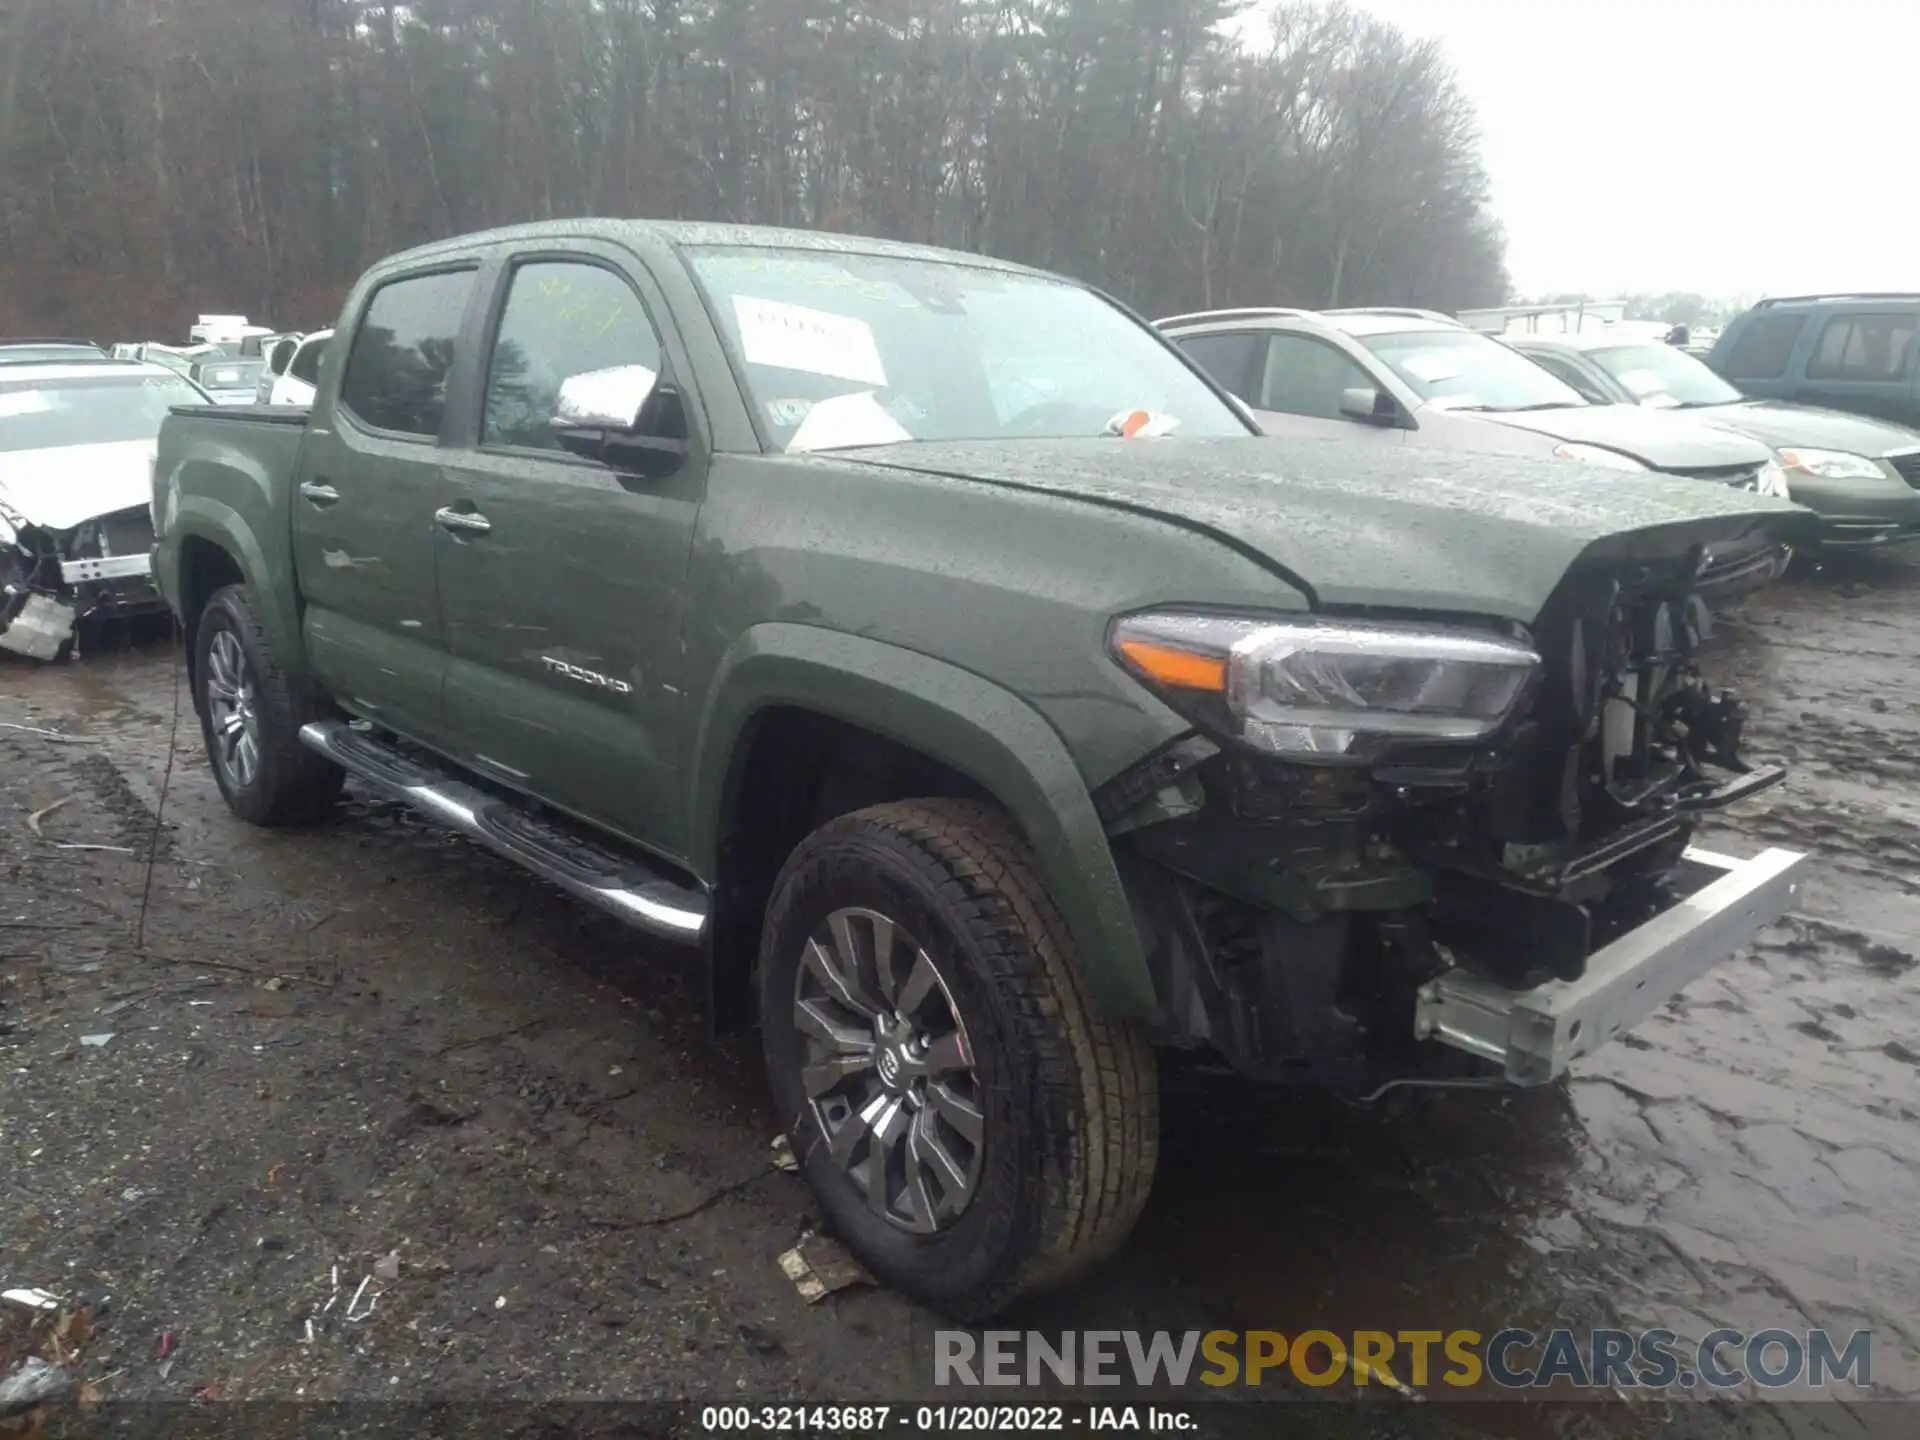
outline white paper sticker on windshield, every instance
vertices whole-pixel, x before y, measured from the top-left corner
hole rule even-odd
[[[745,358],[748,362],[879,386],[888,384],[871,328],[859,319],[785,303],[736,294],[733,303]]]
[[[1401,360],[1401,367],[1417,379],[1429,384],[1439,383],[1453,378],[1462,373],[1462,365],[1456,357],[1438,350],[1411,354]]]
[[[895,443],[912,440],[912,436],[878,401],[872,391],[862,391],[815,402],[787,446],[789,453]]]
[[[47,412],[52,408],[45,394],[35,390],[22,390],[12,392],[0,393],[0,418]]]

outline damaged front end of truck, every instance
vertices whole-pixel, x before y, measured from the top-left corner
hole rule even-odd
[[[1696,656],[1711,622],[1697,594],[1705,547],[1647,558],[1593,551],[1568,571],[1533,624],[1326,613],[1264,619],[1160,612],[1124,617],[1111,633],[1116,658],[1196,726],[1194,733],[1107,784],[1096,798],[1114,840],[1160,999],[1159,1038],[1176,1045],[1212,1047],[1244,1074],[1368,1095],[1405,1083],[1540,1084],[1642,1020],[1788,907],[1805,857],[1777,849],[1741,862],[1693,846],[1701,818],[1780,783],[1785,771],[1744,759],[1740,702],[1701,677]]]
[[[152,526],[145,507],[121,509],[58,528],[36,523],[0,494],[0,650],[47,662],[68,653],[85,621],[158,611],[164,607],[151,578]]]

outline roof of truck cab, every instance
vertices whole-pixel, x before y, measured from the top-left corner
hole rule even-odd
[[[629,246],[639,240],[677,247],[716,246],[779,248],[962,264],[1039,276],[1049,273],[976,253],[863,236],[774,227],[699,222],[598,218],[531,222],[453,237],[401,252],[382,262],[381,267],[474,247],[535,241],[596,240]]]

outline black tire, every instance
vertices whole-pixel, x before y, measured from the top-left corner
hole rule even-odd
[[[227,805],[239,817],[261,827],[316,823],[328,814],[342,791],[346,772],[301,744],[297,734],[304,723],[334,716],[331,707],[303,696],[290,684],[244,585],[231,585],[214,592],[202,613],[194,634],[194,699],[211,768]],[[253,697],[251,708],[257,753],[255,772],[243,783],[216,752],[210,657],[221,635],[232,635],[244,657]]]
[[[963,1320],[991,1315],[1022,1294],[1064,1283],[1118,1250],[1140,1214],[1152,1182],[1159,1142],[1157,1061],[1138,1026],[1097,1016],[1078,979],[1067,931],[1041,880],[1031,849],[1001,810],[979,802],[927,799],[881,805],[838,818],[813,833],[790,855],[773,889],[760,947],[760,1014],[771,1087],[796,1155],[831,1227],[878,1279],[937,1310]],[[934,963],[968,1035],[984,1124],[977,1182],[964,1209],[933,1234],[914,1234],[873,1213],[862,1185],[830,1153],[827,1133],[801,1078],[807,1044],[795,1022],[796,981],[804,950],[835,911],[848,908],[875,910],[905,929]]]

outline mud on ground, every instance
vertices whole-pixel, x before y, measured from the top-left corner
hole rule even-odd
[[[0,1288],[36,1285],[94,1305],[98,1326],[77,1371],[105,1397],[904,1398],[928,1394],[930,1317],[884,1291],[854,1287],[807,1306],[776,1263],[814,1219],[803,1185],[774,1166],[756,1051],[706,1038],[696,957],[648,943],[477,849],[353,790],[336,821],[313,831],[261,833],[230,819],[218,799],[165,635],[105,644],[71,666],[0,665],[0,726],[53,728],[88,744],[0,727]],[[1124,1254],[1085,1286],[1032,1304],[1006,1324],[1041,1329],[1479,1329],[1549,1325],[1873,1329],[1875,1395],[1920,1396],[1920,559],[1849,565],[1780,585],[1722,626],[1712,664],[1750,698],[1756,756],[1792,762],[1793,781],[1728,817],[1711,843],[1746,854],[1768,843],[1813,849],[1818,865],[1795,915],[1558,1088],[1513,1098],[1431,1097],[1360,1112],[1185,1067],[1169,1074],[1163,1171],[1150,1209]],[[1854,1395],[1787,1415],[1698,1405],[1478,1406],[1448,1422],[1477,1435],[1655,1434],[1682,1417],[1688,1432],[1861,1434],[1873,1401]]]

